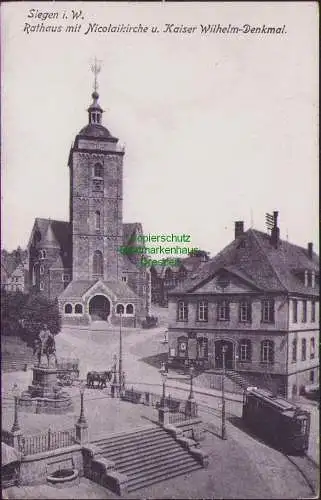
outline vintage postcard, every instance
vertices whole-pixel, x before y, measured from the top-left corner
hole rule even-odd
[[[78,498],[188,499],[313,498],[319,494],[319,343],[318,109],[319,15],[317,2],[25,2],[1,3],[1,242],[2,496],[7,499]]]

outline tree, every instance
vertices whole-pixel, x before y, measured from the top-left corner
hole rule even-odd
[[[22,332],[21,313],[24,307],[26,300],[26,295],[21,292],[10,292],[3,290],[1,294],[1,325],[3,334],[9,336],[19,336]]]
[[[1,295],[1,323],[4,335],[19,336],[31,346],[35,339],[46,324],[49,330],[54,334],[60,333],[61,328],[61,316],[59,312],[58,304],[57,300],[50,300],[35,293],[25,294],[21,292],[10,292],[4,291]]]
[[[55,335],[59,333],[61,329],[61,316],[59,311],[57,298],[56,300],[50,300],[35,293],[30,293],[22,311],[24,331],[24,339],[29,343],[33,343],[35,339],[46,324],[48,328]]]
[[[198,257],[203,257],[205,261],[206,260],[209,260],[209,252],[199,249],[197,250],[195,250],[191,251],[189,255],[191,256]]]

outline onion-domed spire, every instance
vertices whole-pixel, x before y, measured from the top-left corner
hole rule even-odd
[[[88,109],[89,117],[89,124],[101,124],[103,111],[98,102],[99,97],[98,90],[97,92],[98,88],[97,76],[101,69],[101,67],[99,63],[95,57],[95,59],[94,63],[91,67],[91,69],[94,74],[94,90],[92,94],[93,102],[89,107]]]

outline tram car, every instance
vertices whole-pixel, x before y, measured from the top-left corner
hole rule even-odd
[[[288,454],[303,454],[308,449],[308,445],[310,428],[310,413],[293,404],[282,397],[276,396],[266,390],[250,387],[244,392],[242,417],[246,425],[254,431],[259,436],[277,448]]]

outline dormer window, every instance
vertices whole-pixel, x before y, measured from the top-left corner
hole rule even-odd
[[[309,278],[309,274],[307,270],[305,270],[304,275],[304,286],[307,287],[308,287]]]
[[[315,281],[316,283],[315,275],[315,271],[312,271],[311,274],[311,287],[314,288],[315,288]]]

